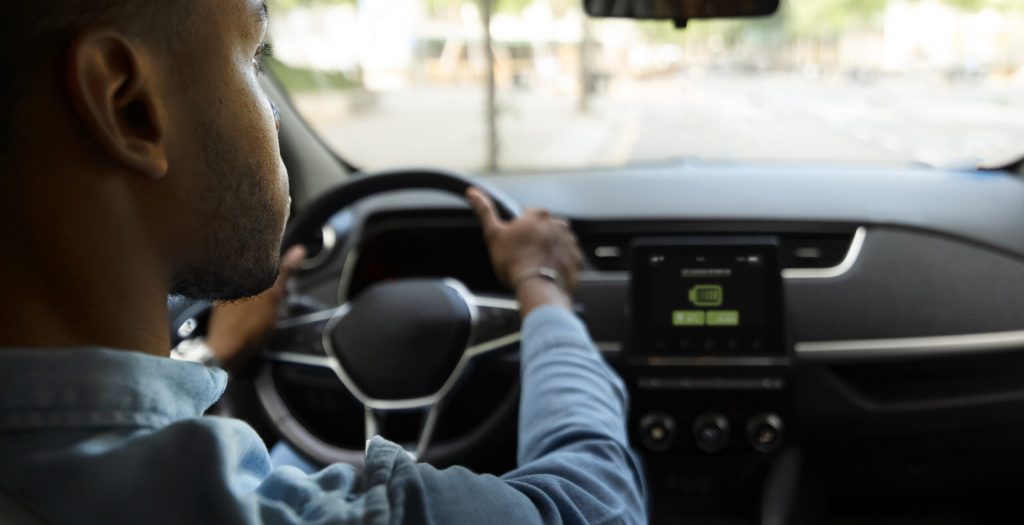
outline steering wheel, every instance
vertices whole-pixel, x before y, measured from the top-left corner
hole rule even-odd
[[[342,247],[345,264],[339,286],[339,306],[280,321],[274,339],[280,347],[287,347],[291,362],[329,368],[364,410],[366,439],[386,433],[386,416],[398,412],[419,412],[422,420],[416,441],[403,446],[417,457],[457,456],[467,443],[447,443],[434,447],[431,441],[442,405],[475,360],[486,354],[512,346],[519,341],[519,304],[509,297],[483,296],[475,294],[455,279],[418,278],[376,283],[354,298],[347,297],[347,277],[353,268],[353,251],[358,249],[359,234],[352,234]],[[283,247],[311,243],[331,217],[363,199],[388,192],[410,190],[435,190],[460,196],[471,186],[482,187],[493,198],[500,215],[507,220],[521,216],[521,207],[503,194],[455,173],[435,170],[403,170],[364,176],[338,186],[313,201],[290,223],[284,238]],[[281,434],[302,453],[323,463],[343,462],[361,465],[364,451],[340,448],[322,441],[291,415],[278,393],[267,365],[256,382],[258,395]],[[518,389],[513,389],[483,426],[510,415],[516,408]],[[428,455],[436,448],[447,450]]]

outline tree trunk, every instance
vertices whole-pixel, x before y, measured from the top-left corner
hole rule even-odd
[[[592,39],[590,22],[585,14],[582,18],[582,31],[579,52],[580,78],[578,108],[580,112],[585,113],[589,111],[591,90],[592,84],[595,80],[591,78],[592,72],[591,55]]]
[[[481,8],[481,15],[484,33],[484,47],[486,66],[485,100],[486,126],[487,139],[486,146],[485,169],[492,174],[498,171],[499,141],[497,125],[498,113],[496,94],[495,61],[490,23],[492,16],[494,0],[480,0]]]

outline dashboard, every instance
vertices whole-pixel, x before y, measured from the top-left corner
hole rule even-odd
[[[1016,446],[992,446],[992,435],[1011,443],[1024,424],[1024,386],[1024,182],[1007,174],[900,168],[699,164],[576,173],[509,175],[490,181],[525,206],[546,208],[569,219],[587,258],[575,298],[577,311],[601,351],[626,380],[631,396],[629,435],[646,458],[656,517],[762,512],[758,504],[747,504],[788,480],[782,460],[793,447],[814,460],[819,481],[841,494],[864,495],[959,490],[978,469],[998,480]],[[354,211],[361,234],[351,258],[325,257],[303,277],[304,293],[324,305],[336,304],[340,292],[353,297],[374,283],[407,277],[453,277],[478,294],[500,294],[504,290],[491,271],[479,226],[461,200],[414,191],[375,199]],[[468,427],[487,418],[482,399],[493,400],[515,380],[515,358],[502,358],[488,365],[492,380],[466,385],[459,419]],[[324,398],[298,391],[289,402],[304,406],[309,426],[326,417]],[[353,440],[333,430],[324,427],[324,435]],[[339,239],[349,231],[331,222]]]

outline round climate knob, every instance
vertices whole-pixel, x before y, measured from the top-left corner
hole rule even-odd
[[[728,446],[731,436],[731,430],[729,422],[723,415],[716,413],[710,413],[698,417],[695,421],[693,427],[693,433],[697,446],[702,450],[709,453],[716,453],[722,451]]]
[[[664,413],[652,413],[643,417],[640,422],[640,433],[642,442],[647,449],[657,452],[668,450],[674,444],[676,433],[676,423],[673,417]]]
[[[770,453],[776,451],[781,446],[783,441],[784,425],[781,419],[778,415],[770,413],[765,413],[756,415],[750,419],[747,425],[746,432],[751,444],[756,451],[763,453]]]

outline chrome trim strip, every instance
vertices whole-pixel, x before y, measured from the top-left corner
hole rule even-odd
[[[521,340],[521,332],[516,332],[506,336],[481,343],[471,347],[466,350],[466,355],[470,357],[475,357],[486,353],[492,351],[509,346]]]
[[[467,302],[475,306],[480,307],[518,311],[520,307],[519,302],[513,299],[475,295],[470,293],[469,295],[463,295]],[[464,285],[452,279],[446,279],[446,282],[456,282],[465,289]]]
[[[355,268],[359,257],[360,249],[357,243],[346,255],[339,280],[337,296],[339,304],[345,304],[348,300],[348,295]]]
[[[608,272],[596,270],[582,270],[577,275],[577,283],[592,282],[617,282],[628,283],[630,280],[630,272]]]
[[[661,357],[655,356],[640,360],[641,363],[653,366],[786,366],[790,364],[790,359],[785,357],[745,357],[741,356],[733,357]]]
[[[599,351],[612,353],[619,352],[623,351],[623,343],[616,341],[595,341],[594,344]]]
[[[371,439],[379,434],[379,427],[375,412],[368,407],[364,407],[364,434],[367,445]]]
[[[1019,350],[1024,349],[1024,330],[1014,331],[923,337],[858,340],[802,342],[796,344],[796,351],[801,361],[825,362],[830,361],[879,360],[912,357],[946,356],[963,355],[979,352],[989,352]]]
[[[411,453],[414,460],[424,455],[429,447],[436,425],[440,412],[440,404],[435,404],[430,409],[420,431],[420,437],[416,444],[415,452]]]
[[[331,369],[330,357],[305,354],[290,352],[276,352],[268,351],[263,354],[264,358],[269,360],[283,363],[305,365]]]
[[[847,273],[856,263],[862,250],[867,234],[867,229],[862,226],[857,228],[845,257],[839,265],[828,268],[790,268],[782,270],[782,276],[786,279],[829,279],[839,277]]]
[[[637,382],[638,389],[647,390],[673,390],[696,391],[783,391],[786,387],[786,380],[781,377],[746,377],[742,378],[724,377],[640,377]]]
[[[277,325],[278,330],[306,324],[310,324],[331,319],[340,310],[350,308],[349,304],[345,304],[339,307],[333,308],[280,320]]]

